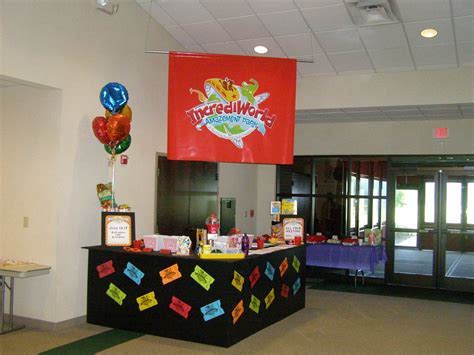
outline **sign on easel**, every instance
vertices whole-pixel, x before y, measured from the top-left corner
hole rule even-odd
[[[135,229],[134,212],[102,212],[102,246],[131,246],[135,237]]]
[[[284,218],[283,221],[283,233],[285,241],[294,241],[295,237],[301,237],[301,240],[303,240],[304,232],[304,219],[302,218]]]

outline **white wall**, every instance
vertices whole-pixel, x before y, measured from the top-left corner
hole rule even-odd
[[[166,151],[167,83],[167,57],[143,53],[146,46],[179,50],[177,43],[152,21],[147,44],[148,15],[133,1],[121,1],[119,13],[111,17],[95,9],[93,0],[3,0],[3,68],[1,74],[62,89],[60,121],[56,137],[59,141],[54,149],[57,154],[57,179],[42,181],[44,191],[56,191],[56,195],[37,201],[44,211],[51,202],[58,205],[56,219],[51,222],[52,232],[41,236],[57,249],[54,266],[55,310],[41,310],[43,300],[51,297],[50,290],[38,289],[33,280],[24,280],[29,292],[23,296],[32,308],[40,309],[32,317],[56,322],[84,315],[86,307],[86,289],[87,251],[81,250],[82,246],[99,244],[100,238],[100,210],[95,189],[96,183],[108,181],[107,155],[92,133],[90,125],[93,117],[104,113],[99,101],[99,91],[106,82],[119,81],[126,86],[130,94],[130,105],[134,112],[131,133],[133,139],[131,147],[127,152],[130,158],[129,165],[117,169],[117,197],[119,203],[129,203],[136,212],[137,235],[153,232],[155,181],[155,152]],[[14,245],[18,237],[13,226],[4,223],[3,245]],[[18,221],[27,211],[27,205],[17,210],[11,218]],[[35,256],[42,259],[48,258],[51,251],[40,248]],[[32,316],[30,311],[19,306],[16,310],[18,315]],[[28,232],[37,235],[41,232],[33,222]],[[28,143],[34,136],[12,136],[12,139],[24,139]],[[17,189],[25,188],[24,180],[19,178]],[[10,202],[2,197],[2,203],[5,207]],[[35,120],[35,116],[27,116],[24,120]],[[27,256],[34,248],[30,248],[23,255]]]

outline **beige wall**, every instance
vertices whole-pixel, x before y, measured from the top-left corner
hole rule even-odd
[[[58,177],[60,111],[61,107],[61,91],[52,89],[43,89],[20,85],[1,89],[0,93],[4,104],[1,119],[1,147],[0,151],[1,173],[0,189],[1,193],[2,218],[0,226],[0,257],[22,260],[29,260],[42,264],[51,265],[53,269],[50,276],[27,280],[19,279],[16,284],[16,308],[21,310],[22,315],[33,318],[54,320],[56,297],[55,279],[58,272],[57,263],[57,246],[55,237],[58,207],[57,193],[59,184]],[[24,226],[24,218],[28,218],[28,224]],[[31,298],[36,298],[32,303]]]
[[[383,154],[474,154],[474,120],[454,120],[414,121],[392,122],[380,122],[317,124],[297,124],[295,130],[295,155],[306,155]],[[436,127],[449,127],[449,138],[442,140],[436,140],[432,138],[432,130]]]
[[[466,67],[458,69],[438,70],[427,70],[370,74],[310,77],[300,78],[297,83],[297,109],[303,109],[366,107],[412,105],[448,104],[453,103],[467,103],[474,102],[474,67]]]
[[[105,112],[99,103],[99,91],[106,82],[119,81],[126,86],[130,94],[130,104],[134,113],[131,134],[134,140],[127,153],[130,157],[129,165],[117,169],[117,197],[119,203],[129,203],[136,212],[137,235],[153,232],[154,217],[155,171],[155,152],[166,151],[167,77],[167,57],[143,53],[146,46],[174,49],[180,48],[164,31],[152,22],[146,43],[148,16],[134,1],[122,1],[117,15],[109,16],[95,9],[94,1],[84,0],[67,1],[53,0],[4,0],[2,29],[3,37],[3,70],[1,74],[59,88],[62,92],[60,121],[55,137],[58,141],[53,150],[57,153],[56,163],[57,179],[43,180],[41,188],[49,194],[37,202],[46,215],[49,204],[57,205],[57,215],[45,235],[33,222],[28,232],[40,241],[44,240],[56,250],[54,275],[45,276],[53,285],[55,296],[49,290],[35,288],[36,280],[24,280],[29,292],[20,296],[37,311],[36,315],[19,306],[16,310],[18,314],[56,322],[84,315],[86,307],[86,273],[87,251],[81,250],[82,246],[99,244],[100,240],[100,211],[95,189],[96,184],[108,180],[107,155],[92,133],[90,125],[92,118]],[[18,226],[3,223],[2,245],[14,245],[18,240]],[[36,141],[43,138],[44,129],[40,135],[14,135],[8,132],[12,140]],[[34,252],[36,257],[43,259],[52,251],[30,247],[22,256]],[[14,212],[13,220],[20,221],[30,207],[26,204]],[[43,300],[56,297],[55,309],[42,310]],[[17,189],[28,188],[23,177],[19,176]],[[23,118],[39,123],[33,114]],[[10,201],[2,197],[2,205],[7,208]],[[39,159],[36,168],[43,169]]]
[[[258,206],[257,203],[258,165],[242,164],[219,163],[219,200],[226,197],[231,198],[236,198],[236,226],[243,232],[251,234],[255,234],[257,225],[257,216],[256,211]],[[253,209],[255,213],[255,217],[250,217],[249,211]]]

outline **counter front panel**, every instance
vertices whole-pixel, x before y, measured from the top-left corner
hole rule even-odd
[[[156,253],[126,253],[119,248],[101,247],[89,247],[87,306],[87,321],[94,324],[227,347],[305,307],[305,246],[299,246],[261,255],[250,256],[242,260],[202,260],[194,256],[184,257],[160,255]]]

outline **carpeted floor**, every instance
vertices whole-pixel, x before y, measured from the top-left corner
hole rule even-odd
[[[345,283],[328,280],[318,279],[306,279],[307,288],[326,291],[333,291],[384,296],[401,297],[451,302],[466,304],[474,304],[474,293],[420,288],[384,285],[359,285],[355,288],[353,283]]]

